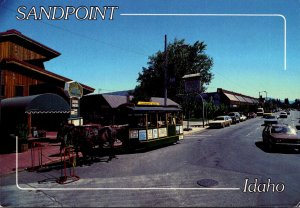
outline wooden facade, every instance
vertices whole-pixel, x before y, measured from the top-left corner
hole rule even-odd
[[[23,61],[28,61],[41,60],[45,60],[46,58],[46,57],[22,46],[12,42],[6,41],[1,43],[0,44],[1,52],[0,56],[3,58],[12,58]]]
[[[50,112],[49,107],[52,103],[58,110],[58,101],[46,100],[45,108],[47,111],[42,111],[32,114],[24,111],[24,107],[17,107],[21,106],[26,98],[49,94],[53,94],[60,95],[57,97],[62,97],[68,107],[69,105],[69,99],[64,92],[65,83],[73,80],[57,74],[56,74],[45,69],[44,62],[52,59],[60,55],[60,53],[30,38],[15,30],[9,30],[5,32],[0,32],[0,101],[1,105],[0,114],[0,137],[14,133],[16,133],[16,126],[20,124],[27,124],[28,128],[35,127],[38,129],[56,131],[61,121],[65,120],[69,117],[68,113],[54,110]],[[87,94],[91,93],[95,90],[87,85],[81,84],[83,88],[83,94]],[[3,107],[9,99],[6,98],[14,98],[14,102],[10,102],[10,106]]]
[[[56,93],[66,98],[63,91],[65,83],[72,80],[46,70],[43,63],[52,59],[60,55],[60,53],[50,48],[27,37],[18,31],[14,30],[8,30],[8,31],[0,33],[0,81],[1,85],[0,92],[0,99],[9,98],[19,96],[26,96],[45,93]],[[93,93],[94,89],[88,86],[82,84],[83,88],[83,94]]]

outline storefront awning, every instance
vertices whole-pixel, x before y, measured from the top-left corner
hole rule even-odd
[[[235,101],[239,102],[239,101],[233,94],[225,93],[224,93],[225,94],[227,98],[229,98],[230,101]]]
[[[252,99],[247,97],[244,97],[244,99],[248,102],[246,103],[253,104],[254,103]]]
[[[9,98],[1,100],[1,110],[4,111],[7,109],[11,110],[9,111],[16,110],[21,110],[28,114],[50,113],[69,113],[70,111],[70,107],[68,103],[61,97],[58,95],[50,93],[45,93],[47,94],[42,94],[29,96],[19,97]]]
[[[247,102],[244,98],[244,97],[237,95],[234,96],[241,102],[246,103]]]

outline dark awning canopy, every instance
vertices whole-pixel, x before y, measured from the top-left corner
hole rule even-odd
[[[9,98],[1,100],[1,110],[5,111],[5,109],[14,110],[14,109],[18,110],[22,110],[26,113],[29,114],[50,113],[69,113],[70,111],[70,107],[68,103],[60,96],[55,94],[49,93],[45,93],[47,94],[42,94],[29,96],[19,97]]]

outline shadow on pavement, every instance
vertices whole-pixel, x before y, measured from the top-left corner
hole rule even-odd
[[[267,153],[272,153],[276,154],[274,153],[287,154],[300,154],[300,149],[299,149],[292,147],[278,147],[274,148],[271,150],[270,150],[267,148],[265,146],[262,141],[257,141],[259,142],[255,142],[256,147],[257,147],[263,151]]]

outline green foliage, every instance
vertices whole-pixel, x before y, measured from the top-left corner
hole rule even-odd
[[[16,135],[20,138],[18,139],[25,140],[27,141],[29,132],[29,130],[28,125],[23,123],[19,123],[21,124],[17,125],[16,130]]]
[[[204,86],[210,83],[213,77],[211,70],[213,63],[213,59],[205,54],[206,46],[203,42],[196,41],[195,43],[190,45],[186,44],[184,40],[179,40],[175,39],[173,43],[167,45],[167,71],[168,77],[167,81],[168,97],[173,100],[179,102],[179,95],[184,93],[184,85],[182,77],[187,74],[200,73],[201,75],[200,79],[202,86],[202,91],[206,90]],[[134,96],[140,100],[147,100],[151,97],[155,96],[160,97],[164,97],[164,81],[165,53],[159,50],[157,53],[149,57],[148,67],[143,67],[142,72],[140,72],[137,80],[139,84],[135,87]]]
[[[300,99],[295,99],[294,104],[293,102],[292,107],[300,110]]]
[[[285,98],[284,100],[284,104],[288,106],[290,103],[288,98]]]

